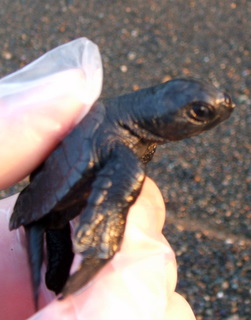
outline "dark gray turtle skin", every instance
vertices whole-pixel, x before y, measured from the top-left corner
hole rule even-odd
[[[46,241],[48,266],[47,264],[46,282],[47,287],[63,297],[80,289],[110,260],[119,249],[123,238],[128,210],[138,196],[145,178],[145,166],[152,158],[157,145],[190,137],[212,128],[229,117],[234,107],[229,96],[211,85],[188,79],[176,79],[156,86],[121,96],[96,102],[87,115],[30,176],[30,184],[20,193],[10,220],[10,230],[15,229],[23,225],[26,231],[34,294],[34,298],[37,303],[40,280],[40,271],[43,258],[44,241]],[[79,270],[69,277],[69,273],[74,253],[82,253],[83,259]],[[74,235],[72,245],[69,221],[79,215],[79,223]]]

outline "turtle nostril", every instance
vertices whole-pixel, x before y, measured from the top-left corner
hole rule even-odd
[[[224,105],[227,107],[234,108],[235,106],[232,102],[232,101],[229,95],[225,93],[224,96]]]

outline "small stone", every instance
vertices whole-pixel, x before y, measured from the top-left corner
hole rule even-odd
[[[229,238],[225,240],[225,243],[228,244],[233,244],[233,240]]]
[[[205,302],[206,301],[210,301],[210,296],[206,295],[204,297]]]
[[[25,34],[21,34],[21,39],[23,40],[27,40],[27,35]]]
[[[194,179],[196,182],[200,182],[201,181],[201,177],[197,175],[194,177]]]
[[[217,293],[217,298],[221,299],[222,297],[223,299],[224,293],[221,291]]]
[[[3,51],[2,53],[2,57],[6,60],[8,60],[12,59],[13,56],[11,52],[7,51]]]
[[[124,73],[128,71],[128,67],[126,65],[122,65],[121,67],[120,65],[120,70]]]
[[[187,68],[183,68],[183,72],[185,75],[189,75],[190,74],[190,70]]]
[[[137,37],[139,33],[138,30],[134,29],[136,30],[132,30],[131,35],[131,36],[135,38],[136,37]]]
[[[140,58],[139,58],[135,61],[139,64],[140,64],[144,63],[144,59]]]
[[[130,60],[134,60],[136,57],[136,53],[132,51],[131,50],[128,54],[128,59]]]
[[[222,288],[224,289],[228,289],[229,287],[229,282],[228,281],[224,281],[222,284]]]
[[[61,25],[59,28],[59,31],[62,33],[64,33],[66,29],[66,26],[65,25]]]

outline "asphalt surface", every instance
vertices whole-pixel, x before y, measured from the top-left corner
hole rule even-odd
[[[210,81],[228,91],[237,105],[236,109],[230,119],[215,129],[198,137],[164,146],[159,149],[154,160],[149,167],[149,175],[154,178],[161,189],[167,205],[167,221],[164,232],[176,251],[179,265],[179,278],[178,291],[186,297],[191,304],[198,319],[226,319],[230,320],[251,319],[251,154],[251,1],[247,0],[232,1],[228,0],[205,0],[107,1],[95,0],[87,1],[75,0],[72,5],[66,6],[64,1],[35,1],[29,0],[17,1],[1,0],[0,19],[0,77],[10,73],[33,60],[51,48],[81,36],[87,36],[99,45],[102,55],[104,67],[104,83],[103,96],[112,96],[152,85],[176,77],[196,77]],[[14,192],[16,187],[1,192],[1,196]]]

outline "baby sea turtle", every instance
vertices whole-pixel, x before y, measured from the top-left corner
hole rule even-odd
[[[128,210],[139,194],[145,177],[145,166],[152,158],[157,145],[190,137],[198,134],[215,126],[229,117],[233,109],[233,105],[229,96],[211,85],[188,79],[175,79],[159,85],[121,96],[96,102],[87,115],[30,176],[30,184],[19,194],[10,222],[10,230],[15,229],[23,225],[26,230],[35,301],[37,301],[40,281],[40,270],[43,258],[44,233],[46,242],[48,265],[47,265],[46,282],[48,288],[65,296],[78,290],[90,280],[114,255],[120,247],[125,227]],[[79,270],[69,277],[69,273],[74,253],[82,253],[83,259]],[[71,239],[69,221],[79,215],[79,223],[73,238],[73,250]]]

